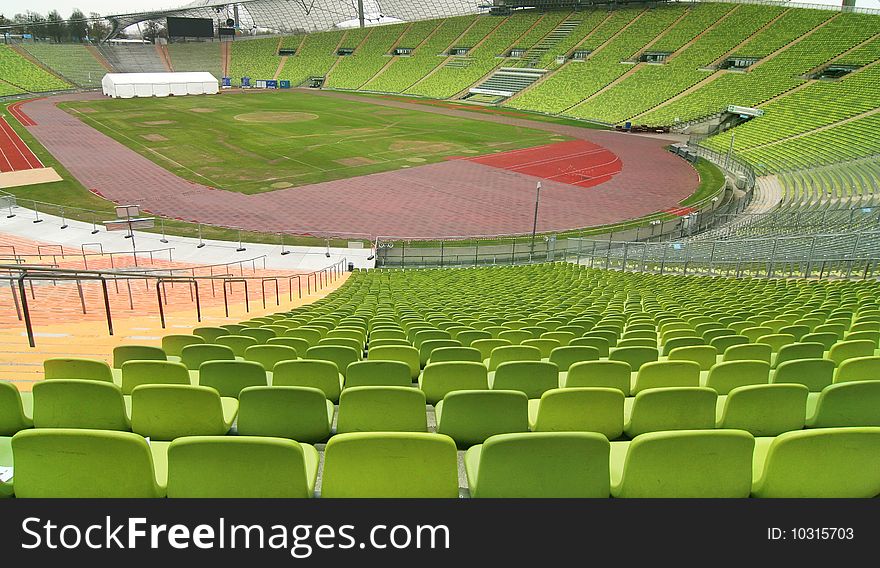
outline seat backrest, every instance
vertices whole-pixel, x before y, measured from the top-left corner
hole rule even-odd
[[[771,376],[771,383],[797,383],[805,385],[813,392],[818,392],[833,382],[835,366],[833,361],[826,359],[801,359],[785,362],[779,365]]]
[[[874,498],[880,493],[880,427],[848,427],[844,428],[817,428],[783,433],[773,439],[764,455],[756,455],[752,496],[776,498]]]
[[[658,360],[659,353],[657,348],[649,347],[632,347],[624,347],[612,349],[608,358],[613,361],[623,361],[629,363],[633,372],[637,371],[645,363]]]
[[[518,329],[508,329],[499,333],[498,337],[502,339],[507,339],[514,345],[519,345],[525,340],[532,339],[532,333]]]
[[[795,341],[800,341],[802,337],[811,331],[811,327],[807,325],[803,324],[795,324],[793,325],[786,325],[782,327],[778,330],[778,333],[785,334],[789,334],[795,337]]]
[[[331,361],[336,363],[340,373],[345,377],[348,365],[361,359],[361,354],[351,347],[339,346],[326,346],[318,345],[309,348],[306,354],[306,359]],[[387,349],[395,347],[384,347],[376,349]]]
[[[454,339],[432,339],[430,340],[423,341],[418,349],[418,359],[420,366],[424,366],[430,358],[434,350],[440,348],[457,347],[461,347],[461,342]]]
[[[270,339],[277,336],[276,331],[262,327],[249,327],[240,331],[240,335],[251,337],[257,341],[257,343],[264,344]]]
[[[717,394],[714,390],[704,387],[669,387],[643,390],[635,394],[629,421],[625,425],[625,433],[631,438],[647,432],[670,430],[711,429],[715,427]]]
[[[428,403],[433,404],[443,399],[447,393],[458,390],[485,390],[489,389],[486,366],[479,362],[467,361],[452,361],[446,362],[429,363],[423,371],[419,379],[419,387],[424,392]]]
[[[35,383],[33,388],[34,410],[33,423],[36,428],[78,428],[129,431],[130,426],[126,413],[122,390],[113,383],[75,379],[59,379]]]
[[[456,339],[462,342],[462,346],[471,346],[472,341],[481,340],[487,340],[492,339],[491,333],[479,330],[462,331],[456,335]]]
[[[163,350],[167,356],[180,356],[182,348],[188,345],[205,343],[205,339],[197,335],[179,334],[171,334],[162,337],[161,344]]]
[[[848,359],[839,364],[835,372],[834,379],[834,383],[851,381],[872,380],[876,380],[880,379],[880,356],[871,356],[867,357],[859,357]]]
[[[614,388],[619,390],[625,395],[629,395],[631,387],[631,368],[628,362],[601,360],[574,363],[569,367],[565,382],[564,388],[581,387],[595,387]]]
[[[556,364],[561,372],[568,371],[572,364],[587,361],[598,361],[600,358],[600,350],[594,347],[582,346],[574,346],[569,345],[555,348],[550,352],[549,361]]]
[[[431,363],[442,362],[462,361],[475,362],[483,362],[479,350],[469,347],[439,347],[432,350],[426,365]]]
[[[798,384],[763,384],[737,387],[731,390],[727,396],[721,416],[716,425],[719,428],[729,428],[745,430],[757,437],[775,436],[784,432],[802,429],[805,423],[807,398],[809,391],[806,386]]]
[[[450,333],[444,330],[436,329],[423,329],[412,334],[410,338],[417,349],[423,341],[435,339],[451,339]]]
[[[525,433],[499,434],[491,437],[479,447],[468,450],[472,455],[479,451],[479,462],[475,483],[471,488],[471,498],[601,498],[609,496],[609,467],[610,444],[603,435],[590,432],[533,432]]]
[[[236,426],[239,435],[281,437],[308,443],[322,442],[329,436],[332,417],[332,403],[328,409],[328,400],[320,389],[310,387],[278,386],[267,387],[266,386],[244,388],[239,395],[239,409]]]
[[[49,358],[44,360],[44,379],[77,379],[113,382],[113,376],[111,368],[106,362],[98,360],[79,358]]]
[[[405,362],[394,360],[366,360],[351,363],[348,368],[348,372],[345,378],[344,388],[368,386],[387,386],[412,387],[411,369]]]
[[[783,347],[795,343],[796,341],[795,336],[788,334],[769,334],[758,337],[755,343],[770,345],[771,349],[774,353],[779,351]]]
[[[823,358],[825,350],[823,344],[816,342],[798,342],[789,344],[780,348],[774,361],[774,366],[777,366],[787,361],[812,358]]]
[[[121,368],[126,361],[135,360],[158,360],[162,361],[167,360],[166,354],[162,349],[158,347],[138,345],[123,345],[114,347],[113,352],[113,368]]]
[[[612,496],[624,498],[744,498],[749,496],[752,476],[752,457],[755,443],[753,435],[741,430],[685,430],[672,432],[652,432],[639,435],[629,445],[623,465],[619,483],[612,487]]]
[[[769,364],[771,362],[772,348],[766,344],[753,344],[732,345],[724,350],[722,361],[753,360],[765,361]]]
[[[252,346],[258,345],[259,343],[255,338],[243,335],[226,335],[215,338],[215,344],[222,345],[229,347],[237,357],[243,357],[246,349]]]
[[[262,344],[252,346],[247,348],[244,353],[245,360],[260,363],[266,371],[272,371],[277,363],[283,361],[298,360],[298,351],[293,347],[277,344]]]
[[[357,386],[345,388],[340,395],[337,422],[337,433],[364,431],[400,431],[427,432],[426,398],[421,390],[409,387],[391,386]]]
[[[518,390],[523,392],[530,398],[539,398],[545,391],[559,387],[559,367],[554,363],[539,361],[507,361],[499,364],[495,370],[493,381],[491,386],[493,390]]]
[[[333,436],[328,442],[325,450],[321,492],[321,497],[334,498],[398,497],[407,498],[458,498],[457,452],[454,441],[447,436],[430,433],[392,432],[352,432]]]
[[[32,422],[27,418],[25,414],[19,389],[13,384],[8,382],[0,381],[0,436],[11,436],[17,432],[32,426]]]
[[[265,368],[260,363],[249,361],[233,360],[235,361],[209,361],[202,364],[199,370],[199,384],[216,389],[220,396],[238,398],[240,391],[245,388],[253,386],[267,386],[268,382]]]
[[[180,385],[140,385],[133,390],[131,417],[132,431],[146,437],[157,440],[172,440],[178,437],[200,435],[225,435],[230,428],[225,423],[220,396],[215,389],[204,386]]]
[[[510,345],[497,347],[491,351],[488,361],[488,367],[489,371],[495,371],[500,364],[515,361],[531,361],[536,362],[541,360],[541,353],[539,349],[534,347],[519,345]]]
[[[827,357],[838,365],[849,359],[860,357],[864,357],[873,356],[878,344],[869,340],[849,340],[836,343],[830,349]]]
[[[482,442],[490,436],[498,433],[524,432],[528,430],[528,399],[524,392],[518,391],[492,390],[457,390],[447,394],[435,407],[437,418],[437,432],[451,436],[460,446],[465,447]]]
[[[300,327],[287,330],[282,337],[288,337],[302,339],[308,342],[309,347],[316,345],[323,336],[321,332],[315,329]],[[301,358],[305,353],[300,353]]]
[[[636,395],[643,390],[661,387],[700,387],[700,365],[692,361],[670,361],[657,361],[645,363],[638,371],[634,382],[631,387],[632,394]]]
[[[763,326],[752,326],[744,329],[739,333],[749,338],[752,343],[756,342],[760,337],[768,335],[773,334],[773,329],[769,327]]]
[[[290,347],[296,350],[297,356],[302,359],[310,346],[307,340],[301,338],[289,337],[285,335],[283,336],[269,339],[266,345],[269,346],[283,346]]]
[[[668,357],[668,361],[686,361],[695,362],[699,365],[700,370],[707,371],[716,363],[717,357],[717,351],[715,347],[705,345],[700,346],[689,346],[676,348],[670,351]]]
[[[808,427],[815,428],[861,426],[880,426],[880,377],[876,380],[847,382],[828,385],[819,394],[814,415],[807,423]]]
[[[704,386],[714,389],[720,395],[727,395],[732,389],[743,386],[752,385],[769,384],[770,364],[764,361],[736,360],[718,363],[710,369]]]
[[[360,340],[344,337],[325,337],[318,341],[318,346],[331,345],[351,347],[352,348],[359,352],[363,351],[364,344]]]
[[[725,353],[726,349],[731,346],[748,344],[749,342],[747,337],[740,335],[727,335],[725,336],[716,337],[708,341],[710,345],[716,348],[719,353]]]
[[[574,332],[568,331],[559,331],[559,327],[557,330],[544,333],[539,337],[542,339],[554,339],[560,342],[561,346],[566,346],[573,340],[577,337]]]
[[[132,360],[124,363],[122,367],[122,393],[129,396],[135,387],[146,384],[191,385],[190,377],[187,367],[182,363],[168,361]]]
[[[372,347],[369,351],[368,360],[375,361],[397,361],[406,364],[409,370],[411,380],[418,376],[421,367],[419,350],[413,346],[400,346],[390,346]]]
[[[339,397],[342,387],[340,375],[336,364],[330,361],[318,360],[299,360],[295,361],[287,361],[276,364],[273,373],[272,386],[295,386],[316,388],[324,392],[327,399],[336,402]]]
[[[552,339],[527,339],[521,343],[521,345],[535,347],[541,351],[542,358],[549,358],[553,350],[562,347],[558,340]]]
[[[540,397],[534,430],[539,432],[572,431],[598,432],[610,439],[615,439],[621,436],[623,430],[624,394],[620,390],[611,388],[593,388],[582,387],[578,388],[550,389]]]
[[[240,436],[194,436],[173,440],[168,448],[168,474],[167,495],[171,498],[307,498],[313,496],[306,475],[306,459],[302,446],[296,441],[276,438]]]
[[[181,361],[189,370],[198,370],[200,366],[203,362],[215,360],[235,360],[235,353],[230,347],[218,344],[197,344],[184,347],[181,351]]]
[[[203,338],[205,343],[214,343],[217,337],[224,335],[229,335],[229,331],[223,327],[216,327],[205,326],[194,328],[192,334]]]
[[[705,345],[705,341],[702,337],[696,336],[683,336],[670,339],[663,344],[663,348],[662,355],[669,355],[672,350],[681,347]]]
[[[12,438],[12,448],[15,460],[15,494],[21,498],[156,498],[165,496],[165,489],[157,483],[150,447],[142,436],[128,432],[102,430],[45,428],[21,431]]]
[[[830,332],[812,332],[801,337],[801,342],[818,342],[823,344],[826,350],[829,350],[839,339],[836,333]]]
[[[610,350],[610,345],[607,339],[600,337],[585,337],[577,338],[571,341],[568,346],[580,346],[593,347],[599,350],[600,357],[607,357]]]

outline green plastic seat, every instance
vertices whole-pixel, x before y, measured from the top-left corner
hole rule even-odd
[[[282,386],[263,387],[244,388],[239,395],[239,409],[236,424],[237,434],[245,436],[264,436],[286,438],[309,443],[321,442],[327,439],[330,435],[335,409],[333,402],[326,399],[324,392],[319,389],[310,387]]]
[[[764,361],[770,364],[772,357],[772,349],[769,345],[752,343],[743,345],[734,345],[725,349],[722,357],[722,361],[756,360],[760,361]]]
[[[0,467],[7,468],[14,468],[14,462],[11,444],[12,437],[0,436]],[[0,480],[0,499],[12,498],[14,494],[14,478],[7,481]]]
[[[598,361],[600,358],[600,352],[596,347],[578,346],[570,346],[558,347],[552,350],[549,356],[549,361],[556,364],[561,372],[567,372],[572,365],[576,363],[588,361]]]
[[[113,367],[119,370],[126,361],[137,360],[153,360],[166,361],[167,357],[164,351],[159,347],[136,345],[123,345],[114,347],[113,352]]]
[[[190,370],[198,370],[203,362],[216,360],[236,360],[234,351],[228,346],[217,344],[198,344],[184,347],[181,352],[181,362]]]
[[[491,333],[480,330],[474,330],[470,331],[466,331],[458,333],[455,338],[462,343],[463,346],[473,346],[471,345],[474,341],[481,340],[487,340],[492,339]]]
[[[405,362],[394,360],[366,360],[351,363],[348,368],[348,372],[344,384],[344,388],[368,386],[385,386],[412,387],[411,369]]]
[[[305,339],[285,336],[272,338],[265,344],[268,346],[285,346],[295,349],[299,358],[303,358],[310,345]]]
[[[238,335],[240,331],[248,327],[247,325],[241,324],[224,324],[220,326],[218,326],[226,330],[227,330],[227,334],[232,335]]]
[[[654,361],[643,364],[636,373],[631,385],[630,391],[634,396],[643,390],[664,387],[700,387],[700,365],[692,361]],[[687,347],[679,349],[690,349]]]
[[[406,333],[398,329],[377,329],[372,331],[371,331],[369,336],[370,342],[381,339],[406,339],[407,337]]]
[[[625,400],[624,413],[624,432],[630,439],[647,432],[675,430],[713,429],[715,425],[717,394],[714,390],[704,387],[669,387],[643,390]]]
[[[876,343],[869,340],[854,340],[838,342],[829,349],[827,357],[838,365],[847,360],[860,357],[867,357],[875,355]]]
[[[658,360],[659,353],[657,348],[651,347],[623,347],[612,349],[609,355],[609,360],[614,361],[623,361],[630,365],[632,372],[637,372],[644,363],[652,362]]]
[[[298,353],[295,348],[283,345],[273,344],[261,344],[248,347],[244,353],[244,360],[258,363],[263,366],[265,371],[272,371],[277,363],[283,361],[298,360]]]
[[[291,386],[316,388],[324,392],[327,399],[333,402],[338,402],[344,380],[335,363],[321,360],[298,360],[296,361],[287,361],[276,364],[273,372],[272,381],[272,386]]]
[[[233,398],[220,396],[217,391],[210,387],[185,385],[141,385],[133,389],[131,403],[131,423],[133,432],[152,439],[169,441],[179,437],[202,435],[224,435],[228,433],[236,416],[239,402]]]
[[[275,330],[269,329],[265,327],[248,327],[240,331],[240,335],[253,338],[259,344],[265,344],[270,339],[278,336]]]
[[[474,498],[601,498],[609,496],[609,462],[610,446],[608,440],[600,434],[585,432],[533,432],[529,433],[498,434],[489,438],[483,443],[467,449],[464,460],[470,495]]]
[[[663,344],[662,356],[668,356],[673,349],[684,347],[706,345],[706,341],[702,337],[696,336],[683,336],[670,339]]]
[[[354,349],[350,347],[340,346],[318,346],[309,347],[305,358],[311,360],[320,360],[329,361],[335,363],[341,375],[345,378],[348,365],[361,359],[361,355]],[[384,350],[389,348],[380,348]]]
[[[819,428],[788,432],[772,437],[757,439],[754,452],[752,496],[760,498],[872,498],[880,495],[880,427],[848,427],[844,428]]]
[[[441,362],[452,362],[456,361],[469,362],[476,362],[481,363],[482,359],[479,350],[469,347],[439,347],[431,351],[430,358],[426,361],[426,365]]]
[[[578,346],[592,347],[598,349],[600,357],[608,357],[610,350],[610,345],[608,341],[601,337],[580,337],[571,341],[567,347]]]
[[[360,340],[344,337],[325,337],[318,341],[317,346],[342,346],[349,347],[360,353],[363,351],[364,345]]]
[[[839,338],[836,333],[828,332],[812,332],[801,337],[800,342],[818,342],[823,344],[826,350],[829,350],[834,344],[838,342]]]
[[[508,361],[499,364],[494,372],[490,371],[488,376],[490,388],[494,390],[511,390],[522,391],[530,398],[539,398],[546,390],[558,388],[559,384],[559,370],[557,364],[543,361]]]
[[[229,335],[229,331],[223,327],[204,326],[193,329],[192,334],[203,338],[205,343],[215,343],[217,338],[223,335]]]
[[[827,359],[802,359],[782,363],[771,374],[770,383],[796,383],[805,385],[813,392],[818,392],[832,383],[835,369],[834,362]]]
[[[796,338],[792,335],[788,334],[769,334],[760,336],[754,343],[770,345],[772,352],[776,353],[785,346],[793,344],[796,342]]]
[[[412,346],[406,339],[377,339],[371,341],[369,345],[369,349],[378,347],[391,346]]]
[[[611,442],[610,462],[611,493],[614,498],[746,498],[750,495],[752,476],[752,455],[755,445],[755,438],[747,432],[739,430],[683,430],[645,433],[630,441]]]
[[[807,412],[806,427],[811,428],[844,427],[880,426],[880,380],[846,382],[829,385],[816,395],[811,395],[807,403]]]
[[[122,374],[121,389],[123,395],[130,395],[137,386],[148,384],[183,385],[190,385],[192,382],[190,374],[186,366],[182,363],[167,361],[141,360],[126,361],[122,366]]]
[[[789,334],[795,337],[795,341],[800,341],[803,336],[812,331],[812,329],[809,325],[801,324],[796,324],[792,325],[787,325],[779,328],[778,333],[785,334]]]
[[[14,485],[16,497],[23,498],[160,498],[165,496],[165,447],[160,443],[148,444],[144,438],[134,433],[104,430],[43,428],[21,431],[12,438],[11,445],[15,461]]]
[[[121,388],[113,383],[78,379],[58,379],[36,383],[33,388],[33,398],[34,404],[33,425],[37,428],[71,428],[130,431],[131,426]]]
[[[317,477],[319,457],[317,450],[311,445],[287,439],[250,436],[193,436],[174,440],[168,446],[167,464],[168,469],[167,494],[168,498],[308,498],[313,496]]]
[[[447,436],[431,433],[395,432],[352,432],[333,436],[328,442],[325,450],[322,476],[321,497],[330,498],[458,498],[457,450],[454,441]]]
[[[298,338],[308,342],[309,347],[317,345],[318,342],[323,336],[321,332],[315,329],[301,327],[297,328],[289,329],[284,333],[282,337]],[[272,340],[270,338],[267,343]],[[301,353],[301,357],[305,354]]]
[[[529,430],[541,432],[572,431],[599,432],[609,439],[619,438],[623,431],[623,421],[624,395],[619,389],[605,388],[580,388],[552,389],[544,392],[540,399],[529,399]]]
[[[338,433],[372,431],[396,431],[427,432],[426,398],[421,390],[408,387],[390,386],[358,386],[344,389],[340,396],[336,430]]]
[[[735,388],[744,386],[768,384],[771,370],[769,363],[762,361],[735,360],[718,363],[709,370],[705,381],[700,385],[711,388],[721,395],[726,395]]]
[[[698,363],[701,371],[708,371],[717,362],[717,350],[711,346],[704,345],[700,346],[693,346],[679,347],[671,350],[668,356],[668,361],[686,361]]]
[[[114,382],[114,376],[110,365],[103,361],[83,358],[48,358],[43,361],[44,379],[77,379]]]
[[[454,339],[431,339],[429,340],[423,341],[418,349],[418,359],[420,367],[424,367],[435,349],[455,347],[462,347],[461,342]],[[412,359],[411,355],[407,358]]]
[[[534,338],[530,332],[519,329],[508,329],[499,333],[498,338],[509,340],[512,345],[520,345],[523,341]]]
[[[709,341],[709,345],[716,348],[719,353],[725,353],[727,348],[736,345],[744,345],[750,343],[747,337],[740,335],[727,335],[723,336],[717,337]]]
[[[528,431],[528,399],[524,392],[518,391],[488,390],[457,390],[449,393],[434,406],[438,433],[445,434],[454,439],[457,445],[463,448],[483,442],[490,436],[496,434]]]
[[[784,432],[802,429],[805,423],[808,390],[806,386],[797,384],[764,384],[735,387],[718,403],[716,427],[720,428],[745,430],[756,436],[775,436]]]
[[[489,390],[487,369],[482,363],[470,361],[450,361],[446,362],[429,363],[422,372],[419,378],[419,387],[424,393],[428,404],[435,404],[444,398],[448,393],[459,390]]]
[[[209,361],[202,364],[199,370],[199,385],[214,388],[223,397],[238,398],[242,389],[253,386],[267,386],[268,382],[266,370],[261,364],[256,362],[235,360],[236,361]]]
[[[161,345],[161,349],[165,352],[167,357],[180,357],[182,348],[189,345],[205,343],[205,339],[197,335],[177,334],[162,336]]]
[[[635,338],[629,339],[618,339],[616,346],[617,349],[625,347],[650,347],[652,348],[657,346],[657,342],[655,339]]]
[[[750,342],[757,343],[759,338],[769,335],[774,333],[772,328],[764,326],[753,326],[741,330],[739,334],[743,335],[749,338]]]
[[[558,340],[552,339],[528,339],[520,343],[524,346],[536,347],[540,350],[542,358],[545,359],[549,358],[554,350],[562,347]]]
[[[823,344],[816,342],[797,342],[783,346],[772,358],[774,368],[787,361],[802,359],[823,358],[825,350]]]
[[[838,383],[851,381],[874,380],[880,379],[880,356],[871,356],[869,357],[859,357],[848,359],[839,364],[835,371],[833,382]]]
[[[257,340],[252,337],[241,335],[225,335],[216,338],[215,343],[219,345],[223,345],[229,347],[233,352],[236,357],[243,358],[246,348],[260,344]]]
[[[563,388],[592,387],[614,388],[619,390],[628,396],[631,388],[631,368],[628,362],[601,360],[575,363],[570,366],[568,372],[563,374],[560,379],[560,383]]]
[[[0,436],[11,436],[21,430],[33,427],[32,414],[32,398],[24,397],[17,387],[11,383],[0,381]]]
[[[418,377],[421,367],[419,350],[411,346],[384,346],[371,348],[368,355],[368,360],[373,361],[395,361],[405,363],[409,369],[410,383]]]

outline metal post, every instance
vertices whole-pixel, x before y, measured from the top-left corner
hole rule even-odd
[[[92,214],[93,219],[93,223],[92,221],[93,226],[93,230],[91,232],[93,235],[98,233],[99,231],[97,228],[96,219],[96,215]]]
[[[68,228],[68,225],[65,218],[64,209],[63,207],[60,207],[60,214],[62,222],[62,224],[59,229],[64,229]],[[62,248],[62,255],[63,253],[63,246]]]
[[[281,253],[279,253],[283,256],[286,255],[290,253],[290,251],[284,249],[284,237],[283,232],[281,235],[280,233],[281,247]]]
[[[163,217],[160,221],[161,225],[161,230],[162,236],[160,240],[160,242],[164,243],[168,243],[168,240],[166,239],[165,228],[164,219]]]
[[[242,252],[246,250],[246,249],[242,244],[242,233],[240,229],[238,232],[239,239],[238,237],[239,245],[239,246],[236,250],[236,252]]]
[[[201,248],[205,246],[205,244],[202,240],[202,235],[201,224],[198,224],[197,228],[198,230],[198,234],[199,244],[195,247],[197,248]]]
[[[30,347],[35,347],[34,335],[30,318],[29,309],[28,307],[24,282],[25,275],[23,274],[18,280],[20,300],[25,323],[28,340]]]
[[[102,289],[105,306],[105,312],[107,320],[109,335],[114,335],[111,314],[109,298],[107,286],[105,278],[101,278]]]
[[[10,197],[9,204],[9,213],[6,218],[13,218],[17,215],[13,212],[13,204],[14,200]]]
[[[39,223],[43,221],[39,216],[39,213],[36,200],[32,203],[34,204],[34,208],[35,218],[33,222],[34,224]]]

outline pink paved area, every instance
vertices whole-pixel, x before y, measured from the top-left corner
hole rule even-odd
[[[252,195],[224,192],[180,178],[55,106],[62,101],[104,99],[100,93],[65,94],[27,102],[21,108],[35,123],[27,129],[88,189],[119,204],[138,204],[151,214],[254,231],[346,237],[432,238],[531,233],[537,180],[543,180],[537,230],[543,233],[618,222],[674,207],[698,188],[699,176],[690,164],[662,148],[670,141],[610,131],[602,131],[528,120],[324,91],[317,91],[314,96],[331,96],[354,101],[525,126],[565,135],[605,149],[608,156],[617,156],[622,170],[601,184],[586,188],[571,184],[572,179],[556,180],[481,164],[474,160],[457,160]],[[284,96],[284,93],[265,93],[256,96]],[[254,96],[225,94],[219,96]]]

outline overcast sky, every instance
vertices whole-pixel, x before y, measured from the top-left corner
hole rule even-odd
[[[85,13],[97,12],[103,15],[146,11],[156,9],[177,7],[188,3],[192,0],[0,0],[0,13],[10,16],[16,13],[22,13],[29,9],[44,15],[56,8],[63,17],[67,17],[74,8],[78,8]],[[857,7],[874,8],[880,8],[880,0],[857,0]],[[831,5],[840,4],[840,0],[812,0],[812,3],[827,4]]]

